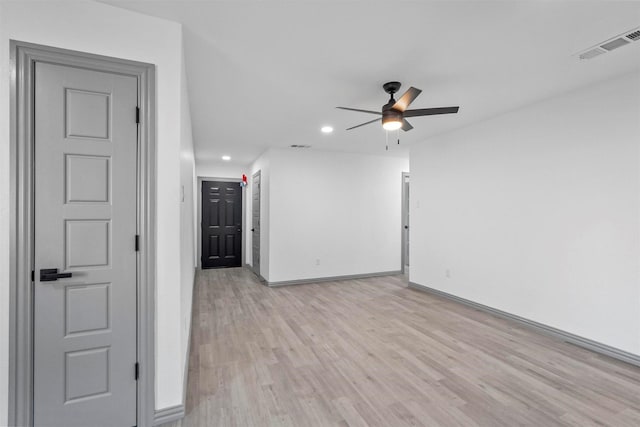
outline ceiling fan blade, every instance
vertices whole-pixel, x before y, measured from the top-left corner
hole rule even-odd
[[[423,116],[444,114],[448,114],[457,113],[460,107],[456,106],[454,107],[450,107],[428,108],[422,109],[406,110],[403,115],[406,117],[410,117]]]
[[[382,120],[380,118],[376,118],[376,119],[360,124],[346,129],[346,130],[350,130],[366,125]]]
[[[359,109],[344,107],[336,107],[336,108],[345,110],[361,112],[366,113],[374,114],[378,115],[382,115],[382,113],[378,111],[374,111],[368,110]]]
[[[409,131],[414,128],[413,127],[406,119],[403,119],[402,124],[402,125],[401,129],[404,131]]]
[[[393,106],[392,108],[404,112],[409,106],[417,97],[423,91],[414,87],[410,87],[398,100]]]

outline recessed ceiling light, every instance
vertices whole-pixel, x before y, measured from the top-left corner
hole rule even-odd
[[[222,160],[226,161],[230,161],[231,159],[232,158],[228,155],[223,155],[222,158]]]
[[[321,129],[322,132],[325,133],[332,133],[333,131],[333,127],[329,126],[323,126]]]

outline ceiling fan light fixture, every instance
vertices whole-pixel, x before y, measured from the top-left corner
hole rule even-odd
[[[402,127],[402,123],[403,117],[401,112],[389,107],[387,103],[387,105],[383,106],[382,119],[382,125],[385,130],[390,131],[397,130]]]
[[[402,127],[402,122],[400,119],[394,118],[390,118],[386,120],[383,119],[383,128],[388,131],[391,131],[399,129]]]

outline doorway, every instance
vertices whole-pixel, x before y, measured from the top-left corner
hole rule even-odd
[[[402,235],[401,260],[402,265],[401,268],[403,274],[409,274],[409,266],[410,228],[410,180],[409,173],[403,171],[402,176],[402,205],[401,209],[402,215],[402,227],[401,231]]]
[[[202,211],[201,216],[201,264],[203,269],[229,267],[240,267],[242,262],[242,188],[239,182],[215,181],[202,181],[201,194]]]
[[[154,363],[153,325],[154,207],[152,184],[155,173],[152,129],[154,125],[153,85],[154,65],[133,62],[12,41],[11,52],[16,78],[12,88],[11,135],[11,188],[16,201],[11,210],[11,279],[10,346],[9,423],[13,425],[148,425],[153,418]]]
[[[259,277],[261,277],[260,272],[260,211],[261,185],[261,171],[257,171],[252,177],[252,226],[251,230],[252,234],[252,268],[255,274]]]

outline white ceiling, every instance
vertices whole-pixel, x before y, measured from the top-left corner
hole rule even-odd
[[[640,3],[607,1],[297,1],[104,1],[113,5],[182,23],[197,162],[218,161],[223,154],[231,155],[235,163],[248,164],[269,147],[286,147],[292,144],[310,144],[316,149],[406,156],[408,146],[427,137],[491,117],[550,96],[630,72],[640,72],[640,41],[593,59],[580,62],[573,54],[640,25]],[[460,105],[458,115],[411,118],[414,130],[401,134],[401,146],[394,145],[385,153],[385,133],[377,123],[347,132],[344,128],[376,118],[366,114],[337,110],[335,105],[377,110],[388,100],[380,85],[393,79],[403,82],[402,92],[412,85],[424,91],[411,108]],[[320,134],[320,126],[330,124],[337,130],[331,135]]]

